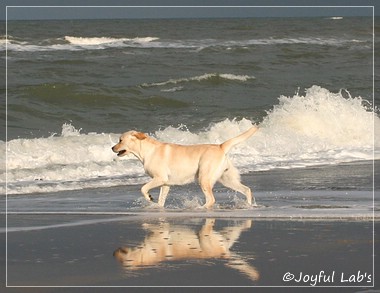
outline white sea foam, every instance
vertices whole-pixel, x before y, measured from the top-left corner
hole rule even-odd
[[[366,101],[359,97],[344,98],[342,92],[333,93],[316,85],[307,90],[304,95],[296,94],[292,97],[281,96],[278,104],[269,112],[260,125],[260,130],[246,142],[232,149],[230,155],[235,164],[243,173],[276,168],[293,168],[324,164],[335,164],[360,160],[380,159],[380,118],[366,108]],[[45,138],[25,139],[16,139],[0,144],[1,154],[7,152],[7,166],[8,194],[41,192],[111,186],[123,184],[140,184],[147,179],[140,162],[130,157],[118,158],[110,149],[118,139],[119,134],[110,134],[84,133],[69,124],[63,124],[61,134]],[[184,126],[178,127],[170,126],[151,135],[162,141],[184,144],[220,143],[248,129],[254,123],[246,119],[238,120],[226,120],[210,125],[208,129],[197,133],[192,132]],[[3,185],[1,192],[5,192],[5,171],[3,168],[0,172],[0,181]]]
[[[167,89],[163,89],[160,91],[165,92],[172,92],[181,91],[183,88],[183,86],[177,86],[179,87],[175,87]]]
[[[33,43],[25,41],[21,41],[11,40],[0,42],[0,50],[5,50],[7,44],[7,49],[11,51],[25,51],[29,52],[40,51],[44,51],[65,50],[69,51],[105,49],[119,47],[144,47],[149,43],[160,39],[156,37],[146,37],[124,38],[98,37],[80,37],[67,36],[53,40],[44,40],[44,42],[38,43]]]
[[[199,81],[197,82],[218,78],[226,80],[245,82],[251,79],[255,79],[255,77],[254,76],[242,75],[238,75],[226,73],[207,73],[205,74],[186,78],[170,79],[166,81],[153,83],[145,83],[141,85],[144,87],[148,87],[163,86],[175,84],[186,83],[186,82]]]
[[[5,50],[7,48],[12,51],[43,51],[66,50],[70,51],[85,50],[93,50],[119,47],[148,48],[169,49],[173,48],[178,49],[190,49],[196,52],[200,52],[205,49],[210,48],[223,48],[227,50],[234,48],[247,48],[251,46],[263,46],[293,44],[326,45],[333,46],[348,46],[353,44],[356,46],[360,43],[366,43],[372,41],[367,39],[356,40],[341,38],[298,37],[294,38],[273,38],[275,37],[253,39],[237,40],[222,41],[215,39],[196,39],[192,40],[170,39],[161,40],[160,38],[148,36],[149,37],[122,38],[108,37],[103,36],[97,37],[83,37],[65,36],[62,38],[57,38],[55,41],[50,39],[39,42],[33,42],[17,39],[0,40],[0,50]]]
[[[122,38],[118,39],[113,38],[101,37],[86,38],[84,37],[77,37],[65,36],[64,39],[70,43],[70,44],[84,46],[91,46],[104,44],[117,43],[125,41],[127,39]]]
[[[124,38],[120,38],[98,37],[79,37],[65,36],[64,39],[70,43],[70,44],[82,46],[94,46],[108,44],[112,44],[121,45],[129,43],[139,44],[143,44],[151,42],[159,39],[160,38],[152,37],[148,37]]]

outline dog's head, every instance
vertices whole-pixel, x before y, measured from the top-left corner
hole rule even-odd
[[[143,269],[150,266],[155,265],[164,260],[160,255],[161,254],[157,252],[153,253],[150,246],[148,249],[146,246],[141,246],[135,248],[121,247],[114,251],[113,255],[117,261],[119,261],[126,270],[127,272],[130,271]]]
[[[124,133],[120,136],[119,143],[112,147],[113,152],[117,153],[118,157],[124,156],[131,152],[133,153],[137,151],[140,147],[139,142],[147,138],[147,135],[143,133],[135,131],[130,131]]]

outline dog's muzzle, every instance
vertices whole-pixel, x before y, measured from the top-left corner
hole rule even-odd
[[[112,146],[112,151],[118,154],[116,155],[118,156],[122,156],[127,154],[127,151],[124,149],[120,150],[116,150],[116,146],[114,146],[113,148]]]

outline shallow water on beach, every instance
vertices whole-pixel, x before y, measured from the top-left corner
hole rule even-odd
[[[324,166],[294,170],[283,170],[258,172],[242,176],[242,182],[252,187],[253,192],[256,199],[257,207],[248,207],[244,196],[217,184],[214,189],[216,203],[211,211],[203,210],[204,196],[198,184],[173,187],[167,199],[164,210],[155,203],[149,203],[142,197],[140,189],[142,185],[122,185],[115,187],[99,188],[36,194],[16,195],[9,196],[0,200],[0,205],[7,207],[8,213],[65,214],[113,214],[122,215],[128,214],[150,216],[154,217],[167,214],[180,216],[187,215],[207,216],[212,215],[220,217],[287,218],[337,218],[370,219],[374,216],[378,217],[379,207],[376,200],[378,193],[372,191],[379,189],[378,183],[372,180],[380,175],[377,160],[375,166],[366,162],[359,162],[355,164],[346,164],[335,166]],[[152,194],[156,203],[158,196],[158,191],[153,190]]]

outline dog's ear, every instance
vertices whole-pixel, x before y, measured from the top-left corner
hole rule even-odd
[[[137,132],[134,134],[133,134],[137,139],[142,140],[148,137],[147,136],[145,133]]]

